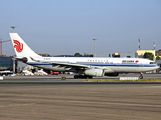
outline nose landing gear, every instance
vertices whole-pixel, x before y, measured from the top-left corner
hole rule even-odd
[[[139,79],[143,79],[143,75],[144,74],[140,73]]]

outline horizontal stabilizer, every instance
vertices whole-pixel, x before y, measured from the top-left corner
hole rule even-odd
[[[28,60],[26,57],[14,57],[13,59],[26,63]]]

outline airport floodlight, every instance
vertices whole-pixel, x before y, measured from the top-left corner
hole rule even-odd
[[[12,30],[13,28],[13,34],[14,32],[15,26],[11,26]]]
[[[13,72],[15,73],[15,60],[13,59]],[[13,34],[15,31],[14,30],[15,29],[15,26],[11,26],[12,29],[13,29]],[[15,55],[14,51],[13,51],[13,58]],[[18,64],[18,63],[17,63]],[[18,65],[17,66],[18,66]]]
[[[96,40],[98,39],[93,39],[94,41],[94,57],[96,57]]]

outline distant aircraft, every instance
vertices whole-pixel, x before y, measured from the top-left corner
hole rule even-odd
[[[140,73],[140,74],[139,78],[142,79],[143,77],[142,72],[145,72],[157,69],[160,67],[151,60],[139,58],[120,58],[94,57],[43,57],[34,52],[22,39],[17,33],[10,33],[10,35],[16,55],[15,59],[16,59],[30,65],[45,69],[51,70],[54,71],[64,71],[78,73],[73,77],[76,78],[90,78],[94,77],[111,76],[118,76],[120,72],[121,73]]]

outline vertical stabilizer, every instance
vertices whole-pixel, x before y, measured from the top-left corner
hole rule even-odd
[[[9,33],[10,35],[13,46],[14,49],[17,57],[28,57],[26,56],[40,57],[40,55],[39,55],[32,50],[23,40],[17,33]]]

